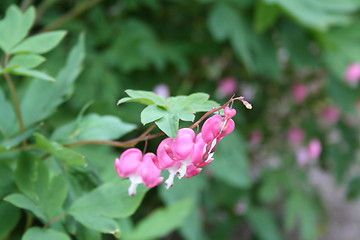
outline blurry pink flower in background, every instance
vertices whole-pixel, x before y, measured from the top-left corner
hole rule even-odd
[[[220,96],[221,97],[231,96],[232,95],[236,92],[238,88],[238,84],[235,78],[231,77],[227,77],[229,78],[225,78],[219,82],[217,90],[217,92]]]
[[[296,158],[298,165],[302,167],[306,165],[309,161],[310,160],[309,157],[307,149],[303,148],[299,149],[296,153]]]
[[[288,130],[287,135],[288,139],[291,144],[298,145],[302,144],[302,143],[304,139],[304,131],[302,129],[298,128],[290,128],[292,129]]]
[[[348,83],[353,86],[356,86],[358,83],[360,79],[360,63],[354,63],[350,65],[349,65],[346,71],[345,78]]]
[[[338,107],[332,106],[327,106],[322,112],[322,116],[325,121],[330,124],[332,124],[336,123],[339,119],[341,115],[341,111]]]
[[[297,103],[301,103],[302,102],[307,98],[308,94],[308,89],[306,85],[302,84],[295,84],[293,87],[293,92],[294,98]]]
[[[254,146],[258,145],[262,142],[263,136],[261,131],[260,130],[256,130],[252,132],[250,138],[250,144]]]
[[[322,150],[322,146],[320,141],[317,139],[312,139],[308,145],[308,148],[307,148],[310,160],[314,160],[318,159],[320,155]]]
[[[170,96],[170,92],[169,88],[167,84],[162,84],[164,83],[156,85],[154,89],[153,88],[153,92],[157,94],[158,95],[165,97],[163,98],[168,98]]]

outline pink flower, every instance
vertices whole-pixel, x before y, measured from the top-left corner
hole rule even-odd
[[[304,139],[304,131],[302,129],[298,128],[291,128],[287,133],[288,139],[291,144],[298,145],[302,144],[302,143]]]
[[[326,122],[328,122],[330,124],[334,124],[339,120],[341,113],[340,109],[334,106],[327,106],[322,112],[322,116]]]
[[[300,164],[298,165],[302,167],[304,166],[310,161],[308,152],[306,148],[303,148],[299,149],[296,153],[296,157],[297,163]]]
[[[295,100],[298,104],[301,103],[307,98],[308,94],[308,89],[306,85],[302,84],[295,84],[293,87],[293,93]]]
[[[169,88],[167,84],[158,84],[158,86],[157,84],[153,90],[153,92],[165,98],[168,98],[170,96],[170,92]]]
[[[262,132],[258,130],[256,130],[252,132],[250,137],[250,141],[251,145],[255,146],[261,143],[261,142],[263,138]]]
[[[311,160],[315,160],[319,158],[320,154],[321,154],[322,148],[321,142],[317,139],[312,139],[308,145],[307,151],[308,150],[309,157]]]
[[[165,187],[169,188],[173,186],[174,178],[177,175],[180,180],[183,177],[191,177],[197,175],[201,170],[193,165],[193,159],[198,158],[200,154],[199,151],[203,150],[205,144],[199,141],[199,137],[195,137],[195,134],[193,130],[189,128],[183,128],[178,131],[178,134],[175,139],[169,138],[164,139],[159,145],[157,150],[157,154],[158,158],[154,159],[154,163],[160,170],[169,170],[169,176],[165,183]]]
[[[118,157],[115,161],[115,166],[119,176],[123,178],[130,178],[131,184],[128,190],[129,195],[132,196],[136,194],[136,190],[138,185],[143,184],[150,188],[154,187],[161,183],[163,179],[160,175],[162,171],[156,167],[153,162],[157,157],[152,153],[147,153],[143,156],[142,152],[136,148],[131,148],[124,151],[121,155],[119,160]]]
[[[217,91],[221,96],[222,97],[230,96],[234,94],[237,90],[238,88],[238,84],[235,78],[229,77],[220,81],[218,85]]]
[[[356,86],[360,79],[360,63],[354,63],[350,65],[349,65],[346,71],[345,78],[347,82],[351,85]]]

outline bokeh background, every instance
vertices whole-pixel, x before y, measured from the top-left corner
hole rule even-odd
[[[86,34],[86,58],[83,72],[76,82],[73,96],[53,114],[44,128],[50,131],[75,118],[84,106],[89,106],[86,111],[114,115],[139,127],[121,140],[131,139],[145,131],[140,121],[141,104],[131,103],[116,106],[117,100],[125,96],[124,90],[129,89],[154,91],[163,96],[186,95],[197,92],[205,92],[220,104],[224,103],[234,94],[244,96],[254,107],[249,111],[238,102],[234,106],[238,113],[235,117],[236,130],[219,144],[214,163],[206,167],[201,174],[193,178],[177,181],[172,189],[166,190],[160,186],[148,192],[136,214],[127,220],[135,223],[157,207],[169,204],[183,197],[193,198],[196,204],[185,222],[174,232],[162,238],[196,240],[202,239],[271,240],[289,239],[296,240],[358,240],[360,235],[360,202],[359,133],[360,27],[360,0],[119,0],[25,0],[21,1],[1,0],[0,14],[4,14],[7,7],[14,3],[24,8],[33,4],[37,10],[37,18],[33,33],[61,29],[67,30],[68,34],[59,47],[47,55],[48,60],[43,67],[55,72],[82,31]],[[114,174],[113,161],[123,149],[95,146],[84,150],[92,163],[102,171],[105,180]],[[154,151],[161,138],[149,142],[148,149]],[[127,221],[121,230],[126,233]],[[108,235],[102,239],[112,239]]]

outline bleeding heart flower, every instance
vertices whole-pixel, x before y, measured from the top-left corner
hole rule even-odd
[[[234,94],[237,90],[238,88],[238,84],[235,78],[229,77],[224,79],[219,82],[217,90],[218,94],[222,97],[230,96]]]
[[[345,78],[348,83],[353,86],[356,86],[358,83],[360,79],[360,63],[354,63],[350,65],[349,65],[346,71]]]
[[[321,142],[317,139],[313,139],[309,142],[308,147],[308,153],[311,160],[315,160],[318,159],[322,151],[322,147]]]
[[[136,148],[130,148],[125,151],[121,154],[120,158],[115,160],[115,166],[119,176],[123,178],[130,178],[131,184],[128,190],[129,195],[132,196],[136,194],[136,189],[139,184],[143,184],[150,188],[154,187],[161,183],[163,179],[160,175],[162,171],[156,167],[153,162],[157,158],[155,154],[151,153],[147,153],[143,156],[142,152]]]

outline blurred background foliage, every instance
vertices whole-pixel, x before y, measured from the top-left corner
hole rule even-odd
[[[132,103],[116,106],[117,99],[125,96],[124,89],[153,90],[158,84],[165,84],[172,95],[186,95],[197,92],[209,93],[213,100],[223,104],[232,94],[221,88],[225,80],[234,81],[233,92],[246,97],[253,105],[251,112],[236,103],[236,131],[221,142],[215,155],[215,161],[196,177],[179,181],[169,190],[159,187],[148,191],[138,210],[132,217],[114,216],[121,229],[122,239],[249,239],[270,240],[293,239],[309,240],[322,239],[358,239],[359,230],[345,227],[350,222],[360,223],[360,206],[356,200],[360,192],[359,149],[359,86],[346,80],[345,74],[349,65],[360,61],[360,0],[165,0],[62,0],[24,1],[2,0],[0,4],[0,14],[4,14],[8,6],[16,4],[24,9],[31,5],[35,6],[37,12],[36,23],[31,33],[54,30],[68,30],[67,35],[60,45],[46,56],[48,60],[41,66],[54,76],[81,32],[85,33],[86,56],[82,73],[76,81],[71,98],[57,109],[40,129],[46,136],[73,120],[83,111],[115,116],[138,127],[123,139],[130,139],[144,132],[139,116],[142,106]],[[74,147],[88,159],[90,168],[73,167],[69,169],[71,184],[77,195],[68,197],[76,199],[105,182],[110,182],[117,176],[112,163],[123,149],[100,146]],[[77,235],[74,239],[111,239],[114,237],[82,228],[75,231],[74,223],[68,221],[66,226],[54,227]],[[26,224],[26,216],[17,211],[18,217],[12,228],[0,235],[3,239],[19,239]],[[144,223],[143,219],[160,206],[172,206]],[[308,160],[314,140],[318,143],[316,157]],[[29,83],[16,81],[22,97]],[[154,151],[161,138],[149,142],[148,150]],[[7,182],[0,182],[0,186],[12,186]],[[12,192],[4,190],[2,197]],[[1,177],[10,172],[3,170]],[[178,203],[183,197],[189,200]],[[51,140],[58,140],[55,133]],[[59,172],[53,165],[52,170]],[[115,189],[111,184],[108,189]],[[49,159],[48,166],[53,164]]]

